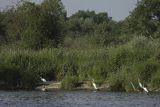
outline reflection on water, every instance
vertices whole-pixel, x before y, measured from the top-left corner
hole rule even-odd
[[[45,92],[38,92],[34,91],[30,92],[22,91],[16,92],[12,92],[0,91],[0,107],[160,107],[160,93],[152,93],[148,94],[144,93],[120,93],[100,92],[95,92],[97,93],[90,91],[65,91]]]

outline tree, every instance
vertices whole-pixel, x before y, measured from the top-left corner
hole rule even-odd
[[[105,22],[108,23],[111,19],[108,15],[108,13],[104,12],[103,13],[99,13],[94,16],[93,18],[95,23],[97,24],[101,24]]]
[[[108,14],[104,12],[105,13],[100,13],[96,14],[95,11],[91,11],[87,10],[88,11],[79,11],[71,16],[70,18],[69,16],[68,25],[69,32],[73,32],[73,35],[83,35],[92,33],[92,34],[96,31],[98,30],[96,29],[101,29],[101,26],[105,24],[104,23],[108,26],[109,26],[109,21],[110,23],[111,19],[112,18],[108,17]],[[107,31],[110,30],[106,28],[106,25],[104,29]]]
[[[6,41],[5,28],[5,24],[4,26],[3,22],[5,15],[5,13],[4,12],[0,12],[0,45],[1,45]]]
[[[65,11],[62,3],[61,0],[44,0],[44,2],[42,2],[41,7],[41,20],[40,18],[41,26],[41,30],[43,35],[48,37],[45,39],[48,39],[49,44],[53,45],[53,46],[57,47],[58,44],[62,42],[63,38],[63,33],[64,27],[66,16],[66,11]]]
[[[131,14],[127,19],[129,24],[129,27],[133,33],[134,32],[140,33],[146,36],[150,36],[155,32],[156,32],[158,27],[160,23],[160,1],[158,0],[142,0],[138,2],[137,6]]]
[[[80,18],[84,19],[88,18],[92,18],[96,15],[95,11],[91,11],[87,10],[88,11],[79,10],[78,12],[74,14],[70,17],[72,19],[77,18],[81,19]]]
[[[14,7],[8,10],[7,13],[8,14],[6,18],[7,30],[8,39],[12,42],[17,42],[17,41],[25,47],[29,48],[38,49],[50,46],[57,47],[59,43],[61,43],[63,39],[63,25],[65,20],[66,14],[66,13],[60,0],[44,0],[41,4],[37,4],[30,2],[26,0],[22,0],[18,5],[17,3],[17,7]]]

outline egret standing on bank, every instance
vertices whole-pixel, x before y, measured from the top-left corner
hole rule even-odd
[[[46,79],[45,79],[41,77],[40,78],[43,83],[46,83],[47,82]],[[44,86],[43,84],[42,91],[47,91],[46,86],[45,88],[45,84]]]
[[[47,83],[46,79],[45,79],[41,77],[40,76],[41,81],[45,83],[46,81]]]
[[[96,85],[94,81],[94,79],[92,79],[92,84],[95,90],[99,90]]]

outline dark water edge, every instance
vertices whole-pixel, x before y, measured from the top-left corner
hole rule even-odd
[[[25,91],[0,91],[0,107],[160,107],[160,93],[148,93],[150,94],[144,93],[134,93],[116,92],[104,92],[84,91],[55,91],[51,92]]]

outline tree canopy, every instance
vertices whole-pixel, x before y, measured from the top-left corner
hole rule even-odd
[[[61,1],[62,0],[43,0],[41,4],[36,4],[28,0],[21,0],[17,5],[10,8],[0,13],[0,39],[9,43],[17,44],[25,48],[40,49],[47,47],[57,47],[64,43],[63,41],[65,37],[78,38],[87,35],[89,39],[91,36],[95,39],[100,38],[100,42],[104,42],[104,44],[110,44],[110,42],[115,42],[115,44],[119,44],[121,42],[126,40],[122,40],[130,37],[126,37],[123,35],[132,34],[138,34],[152,38],[159,38],[160,30],[160,0],[142,0],[138,1],[137,6],[130,14],[126,19],[118,22],[113,20],[108,14],[107,12],[96,13],[95,11],[84,10],[80,10],[71,16],[67,18],[67,14]]]
[[[4,20],[6,24],[7,28],[7,36],[10,42],[16,42],[18,41],[24,45],[24,47],[28,47],[36,49],[37,48],[42,48],[47,46],[50,45],[54,47],[57,47],[60,42],[62,41],[63,37],[63,24],[65,21],[66,13],[60,0],[44,0],[40,5],[27,1],[22,0],[16,7],[13,7],[7,11],[7,14],[5,20]]]
[[[129,20],[129,26],[132,32],[137,32],[147,36],[153,35],[158,29],[160,25],[160,1],[158,0],[142,0],[137,3],[137,7],[132,11],[130,16],[129,16],[127,20]]]

